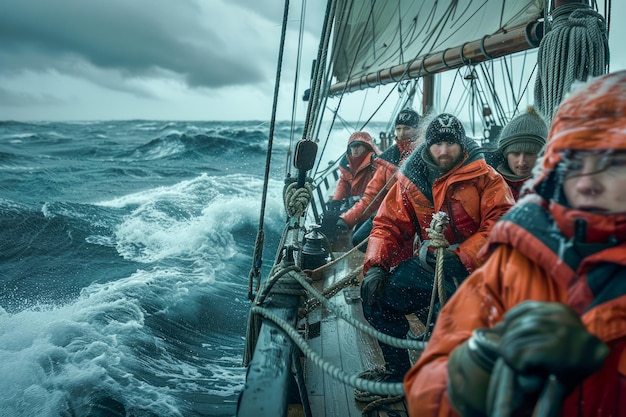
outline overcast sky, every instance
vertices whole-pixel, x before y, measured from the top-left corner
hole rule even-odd
[[[266,120],[270,118],[284,2],[276,0],[115,0],[98,1],[78,0],[0,0],[0,120],[96,120],[119,119],[208,120]],[[626,69],[626,48],[616,48],[617,42],[626,38],[625,25],[617,25],[617,16],[626,16],[626,0],[613,1],[611,36],[611,70]],[[305,51],[302,62],[309,68],[316,53],[318,32],[325,6],[322,1],[310,1],[307,8],[318,17],[304,35]],[[288,48],[285,59],[290,65],[295,61],[300,2],[292,1]],[[289,119],[291,108],[279,108],[278,119]],[[284,70],[283,77],[293,83],[293,68]],[[306,106],[301,102],[298,114],[304,115]],[[282,91],[291,98],[293,91]]]

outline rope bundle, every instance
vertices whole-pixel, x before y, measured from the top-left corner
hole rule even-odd
[[[566,4],[554,10],[551,30],[545,35],[540,44],[538,52],[538,73],[535,85],[535,105],[549,125],[552,120],[553,114],[567,92],[575,81],[585,81],[590,77],[598,76],[604,74],[609,60],[608,38],[605,19],[586,4]]]

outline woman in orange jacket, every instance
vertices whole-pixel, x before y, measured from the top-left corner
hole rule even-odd
[[[404,380],[410,416],[531,416],[536,404],[552,416],[626,416],[626,219],[626,70],[594,80],[570,94],[562,103],[553,119],[541,171],[532,182],[535,193],[523,198],[493,229],[489,240],[492,253],[486,263],[466,280],[442,310],[427,348]]]

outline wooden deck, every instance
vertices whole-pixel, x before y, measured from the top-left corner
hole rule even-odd
[[[308,323],[310,334],[309,345],[323,358],[349,375],[356,375],[365,370],[382,366],[383,360],[376,341],[324,308],[320,307],[308,315]],[[303,363],[306,384],[313,417],[390,416],[400,417],[408,415],[404,401],[398,401],[392,404],[384,404],[381,408],[362,414],[373,406],[354,400],[354,388],[340,382],[304,358]],[[343,289],[330,300],[333,306],[344,313],[365,322],[362,311],[359,286],[354,286]],[[342,261],[324,273],[324,279],[317,282],[320,287],[326,288],[342,278],[352,269],[363,264],[363,254],[358,252]],[[297,410],[292,409],[289,416],[301,416]],[[337,257],[343,254],[337,252]]]

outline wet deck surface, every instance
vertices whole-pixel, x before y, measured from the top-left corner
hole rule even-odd
[[[335,314],[323,308],[319,308],[309,314],[310,346],[323,358],[349,375],[356,375],[365,370],[380,367],[383,363],[380,351],[374,339],[358,330]],[[354,388],[339,381],[306,359],[303,365],[305,369],[305,379],[313,416],[317,417],[356,416],[393,416],[397,417],[408,416],[404,401],[397,401],[391,404],[382,405],[377,409],[362,414],[371,408],[373,404],[359,402],[354,399]],[[343,289],[331,299],[333,308],[365,322],[362,311],[358,285]],[[318,286],[326,288],[342,278],[352,270],[362,264],[363,256],[360,252],[324,272],[324,279],[317,282]]]

